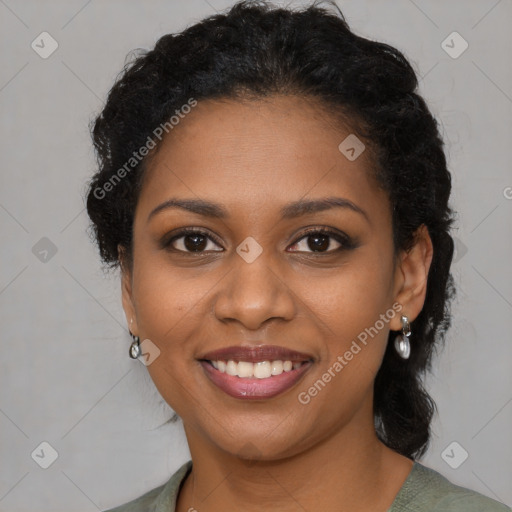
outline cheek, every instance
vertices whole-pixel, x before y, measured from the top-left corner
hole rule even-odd
[[[174,268],[169,264],[162,263],[161,258],[156,259],[142,258],[137,268],[134,281],[134,294],[136,301],[138,324],[141,334],[163,345],[166,350],[172,350],[180,346],[180,342],[196,327],[201,325],[200,318],[204,319],[205,310],[208,297],[208,290],[214,286],[211,275],[204,273],[195,273],[189,269]]]
[[[199,339],[204,325],[208,291],[216,285],[211,273],[201,272],[195,268],[181,268],[172,264],[168,254],[157,248],[154,240],[150,239],[150,235],[136,222],[134,228],[133,272],[132,293],[140,339],[142,343],[147,339],[154,343],[159,351],[158,356],[146,368],[157,389],[166,402],[182,417],[187,417],[190,407],[198,402],[198,394],[194,380],[199,365],[195,359],[194,339]]]
[[[357,256],[346,265],[341,267],[327,277],[309,280],[305,280],[302,291],[302,296],[318,325],[323,327],[327,334],[327,338],[338,340],[341,349],[349,342],[374,324],[391,306],[392,294],[391,259],[387,262],[383,254],[379,262],[373,257],[369,250],[359,252]],[[384,329],[379,322],[379,330],[384,330],[390,326],[387,321]]]
[[[310,386],[325,374],[325,378],[329,381],[329,392],[334,400],[343,403],[350,399],[358,400],[371,389],[376,374],[380,366],[386,348],[389,332],[389,321],[396,313],[392,308],[392,288],[391,257],[387,261],[382,253],[375,258],[373,251],[361,251],[360,258],[352,260],[351,264],[340,268],[330,279],[317,279],[314,286],[304,286],[303,295],[308,313],[317,327],[322,345],[320,370],[309,379],[305,386]]]
[[[147,368],[152,380],[166,402],[181,416],[187,416],[186,412],[192,403],[197,401],[194,378],[198,363],[194,358],[194,339],[200,338],[205,316],[205,307],[208,289],[214,285],[207,286],[204,278],[184,279],[183,273],[179,274],[179,270],[171,270],[170,266],[163,268],[152,264],[149,258],[144,265],[140,265],[134,284],[134,292],[137,302],[137,317],[141,339],[150,339],[160,350],[159,355]]]
[[[323,347],[321,359],[316,370],[304,380],[297,392],[297,400],[301,405],[296,414],[296,420],[314,427],[319,417],[324,428],[336,428],[349,422],[354,415],[363,410],[367,413],[371,410],[373,387],[376,375],[382,362],[388,338],[389,324],[382,321],[379,315],[386,312],[386,308],[381,308],[379,303],[369,291],[366,301],[359,302],[347,291],[347,295],[341,294],[336,296],[336,305],[326,304],[322,317],[322,323],[318,323]]]
[[[149,248],[149,244],[146,240],[136,245],[133,286],[140,340],[149,339],[160,349],[159,357],[147,367],[152,379],[162,395],[175,410],[180,413],[179,401],[190,399],[187,390],[194,388],[193,376],[198,364],[196,360],[199,340],[208,339],[207,318],[211,323],[211,296],[218,288],[223,272],[202,270],[199,266],[186,268],[173,266],[162,251],[155,252]]]

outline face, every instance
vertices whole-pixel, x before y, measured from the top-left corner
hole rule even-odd
[[[387,196],[372,179],[370,153],[366,150],[352,162],[337,147],[352,132],[334,123],[313,103],[297,97],[276,97],[262,102],[201,101],[163,141],[146,173],[135,215],[133,238],[133,266],[123,272],[123,304],[132,332],[161,352],[146,368],[162,396],[182,419],[188,434],[199,437],[205,445],[236,455],[251,445],[261,458],[275,459],[295,454],[350,425],[363,429],[372,428],[372,386],[384,354],[390,329],[400,330],[400,315],[395,307],[398,300],[410,318],[421,309],[422,297],[414,304],[405,286],[412,283],[394,256],[390,205]],[[198,204],[172,205],[170,201],[203,201],[211,204],[198,209]],[[332,198],[332,204],[307,208],[305,202],[326,200]]]

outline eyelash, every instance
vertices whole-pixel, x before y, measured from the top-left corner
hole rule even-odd
[[[357,244],[347,235],[327,229],[317,228],[311,228],[304,231],[291,245],[295,245],[305,238],[314,235],[328,236],[342,245],[339,248],[322,252],[309,251],[308,254],[312,254],[316,256],[330,255],[355,248]],[[177,240],[188,235],[201,235],[211,240],[217,245],[222,247],[221,243],[216,237],[205,231],[194,228],[183,228],[171,238],[162,242],[162,248],[178,253],[196,255],[206,254],[209,251],[185,251],[172,247],[172,243]],[[302,253],[306,251],[292,251]],[[212,251],[215,252],[223,252],[221,251]]]

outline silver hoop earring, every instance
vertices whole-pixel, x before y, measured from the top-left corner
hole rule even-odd
[[[139,337],[132,334],[133,341],[130,346],[129,352],[129,356],[133,359],[137,359],[141,354],[140,339]]]
[[[400,357],[405,360],[409,358],[411,350],[410,345],[409,338],[411,334],[410,323],[409,325],[408,317],[401,315],[402,327],[402,333],[396,336],[394,341],[394,345],[397,352]]]

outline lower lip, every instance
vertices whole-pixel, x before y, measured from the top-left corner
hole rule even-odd
[[[310,367],[312,363],[308,362],[302,364],[299,368],[274,376],[262,379],[254,378],[241,378],[223,373],[214,368],[209,362],[204,361],[200,361],[205,373],[212,382],[229,396],[240,399],[253,400],[272,398],[292,388]]]

